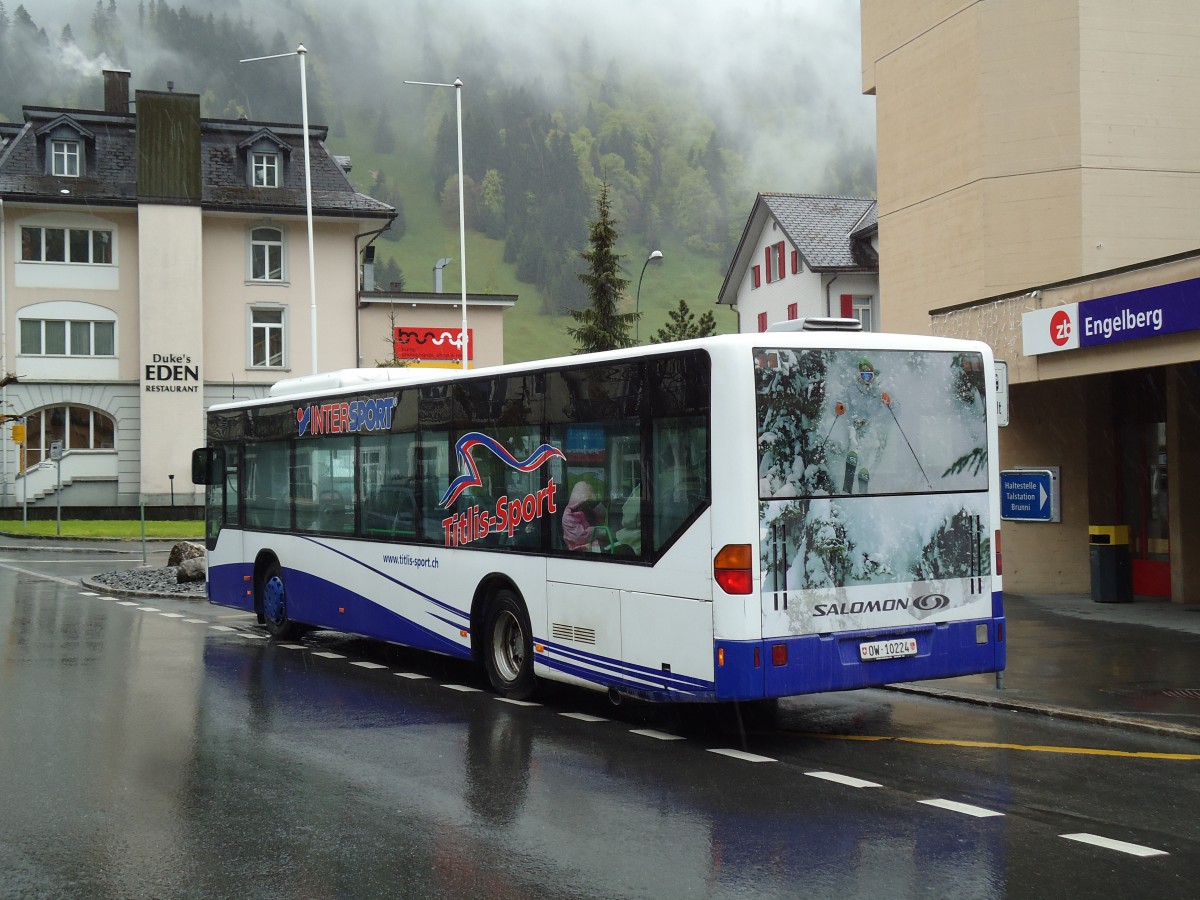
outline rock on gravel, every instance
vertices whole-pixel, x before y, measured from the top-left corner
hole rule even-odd
[[[206,585],[205,581],[180,583],[177,579],[177,566],[137,568],[92,576],[91,581],[116,592],[124,591],[149,594],[171,595],[186,599],[206,599]]]

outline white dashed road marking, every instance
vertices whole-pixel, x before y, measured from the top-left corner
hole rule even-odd
[[[481,689],[465,685],[455,684],[445,684],[441,687],[454,691],[466,693],[467,692],[479,692]]]
[[[1165,851],[1086,833],[1060,834],[1062,838],[1092,845],[1140,857],[1163,856],[1170,855]]]
[[[662,741],[666,741],[685,740],[680,736],[657,731],[650,729],[633,729],[631,733],[656,739]]]
[[[1004,816],[1003,813],[971,805],[943,799],[920,800],[919,803],[944,809],[962,814],[980,818]]]
[[[386,669],[388,666],[368,661],[354,661],[349,664],[366,669]]]
[[[734,749],[724,749],[710,748],[709,752],[749,762],[759,763],[772,762],[778,762],[773,758],[758,755]]]
[[[340,654],[328,651],[318,651],[313,653],[314,656],[330,659],[346,659],[345,655]]]
[[[395,675],[402,678],[413,680],[424,680],[429,678],[429,676],[423,674],[410,672],[396,672]]]
[[[559,713],[562,716],[589,723],[604,722],[608,721],[607,719],[597,716],[585,713],[569,712]]]
[[[511,705],[526,707],[536,707],[542,705],[538,703],[502,697],[497,697],[496,699],[501,702],[507,703]]]
[[[881,786],[880,784],[853,777],[825,771],[811,771],[804,773],[808,776],[825,780],[856,788],[876,788]]]

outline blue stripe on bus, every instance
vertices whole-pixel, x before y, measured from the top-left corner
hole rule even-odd
[[[557,662],[560,656],[620,675],[624,675],[655,683],[662,683],[676,687],[681,690],[696,689],[710,692],[714,686],[712,681],[639,665],[587,652],[579,648],[548,642],[538,642],[552,651],[550,658]],[[545,657],[538,657],[542,663],[550,665]]]
[[[289,614],[292,619],[310,625],[357,634],[466,659],[471,658],[471,648],[390,610],[338,584],[296,569],[284,569],[284,575],[288,591]],[[244,576],[253,572],[252,564],[241,563],[215,567],[210,571],[209,598],[212,603],[254,611],[253,597],[245,596]],[[461,623],[450,620],[433,610],[426,614],[459,630],[465,626]],[[434,602],[440,612],[447,605]],[[433,601],[421,592],[413,591],[424,599]]]
[[[604,687],[612,687],[649,699],[675,699],[688,698],[696,700],[715,700],[714,685],[707,681],[703,690],[689,690],[669,684],[670,674],[652,670],[658,677],[653,679],[648,676],[641,678],[621,677],[617,675],[602,674],[581,665],[574,664],[552,657],[548,658],[539,656],[538,663],[552,669]]]
[[[367,563],[362,560],[317,539],[302,535],[296,536],[333,553],[413,593],[455,615],[469,622],[469,613],[459,609],[432,596]]]

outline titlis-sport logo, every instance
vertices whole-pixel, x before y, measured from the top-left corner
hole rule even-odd
[[[949,607],[951,600],[946,594],[932,593],[911,598],[890,598],[886,600],[858,601],[850,603],[814,604],[814,616],[819,617],[835,615],[855,615],[912,609],[924,615]]]

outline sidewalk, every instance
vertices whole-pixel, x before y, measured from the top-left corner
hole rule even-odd
[[[1166,600],[1144,598],[1128,604],[1096,603],[1087,595],[1022,595],[1006,593],[1004,601],[1007,624],[1007,667],[1000,690],[995,675],[983,675],[891,686],[896,690],[1145,731],[1200,740],[1200,604],[1173,604]]]

